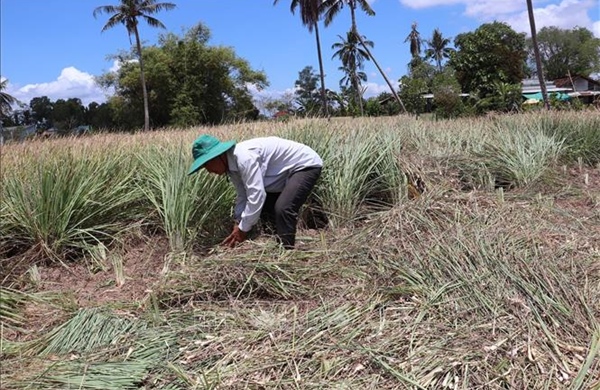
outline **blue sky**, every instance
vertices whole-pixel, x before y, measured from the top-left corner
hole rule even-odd
[[[96,19],[91,15],[97,6],[118,4],[118,0],[0,0],[0,78],[9,80],[8,92],[27,104],[35,96],[47,96],[52,100],[79,97],[85,105],[92,101],[104,102],[107,94],[94,84],[93,77],[112,70],[115,65],[107,56],[130,48],[130,43],[124,27],[120,26],[100,33],[109,16],[101,15]],[[160,13],[155,16],[164,23],[168,30],[153,29],[142,23],[140,33],[145,45],[155,44],[161,33],[170,32],[178,34],[202,21],[212,32],[210,44],[233,47],[237,55],[247,60],[254,69],[265,71],[271,87],[255,96],[276,96],[292,91],[299,72],[306,66],[312,66],[318,72],[315,38],[301,23],[299,16],[290,14],[290,0],[281,0],[275,7],[272,0],[169,0],[178,6],[175,10]],[[483,23],[496,20],[506,22],[519,32],[529,32],[526,0],[371,0],[371,5],[377,15],[369,17],[357,11],[358,30],[376,45],[371,51],[394,85],[405,73],[410,56],[408,43],[403,42],[415,21],[423,39],[428,39],[437,27],[444,36],[452,38],[463,32],[472,31]],[[562,28],[587,27],[600,37],[600,0],[533,0],[537,27],[556,26]],[[345,36],[350,26],[350,11],[346,8],[328,28],[320,26],[322,48],[326,76],[325,85],[337,91],[342,74],[338,70],[340,61],[332,58],[332,44],[340,40],[338,35]],[[388,89],[374,65],[367,62],[365,69],[368,79],[366,97],[372,96]]]

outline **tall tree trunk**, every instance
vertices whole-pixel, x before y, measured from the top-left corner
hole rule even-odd
[[[358,34],[356,23],[355,10],[356,5],[355,1],[351,0],[349,4],[351,13],[351,30],[354,35],[360,38]],[[356,101],[359,105],[361,117],[364,113],[362,101],[362,94],[359,87],[355,85],[355,93]],[[356,63],[352,64],[354,76],[358,75],[357,74]]]
[[[406,109],[403,103],[389,80],[375,59],[365,43],[361,36],[357,34],[358,37],[363,47],[376,66],[382,76],[388,85],[390,89],[392,94],[401,107],[403,112],[407,113]]]
[[[543,69],[539,49],[537,42],[537,36],[535,24],[535,20],[533,10],[532,0],[527,0],[527,5],[533,46],[536,63],[537,72],[541,90],[543,100],[545,108],[548,110],[550,109],[547,93],[546,85],[544,80]]]
[[[324,76],[324,71],[321,50],[320,39],[318,27],[318,22],[315,22],[314,26],[315,30],[316,42],[317,46],[319,66],[320,70],[321,88],[322,107],[324,115],[329,118],[329,114],[326,94]]]
[[[147,90],[146,86],[144,68],[142,54],[142,50],[141,43],[137,27],[135,27],[134,33],[135,31],[136,43],[138,52],[140,67],[140,77],[142,86],[144,109],[144,130],[147,131],[149,130],[149,118],[148,97]]]

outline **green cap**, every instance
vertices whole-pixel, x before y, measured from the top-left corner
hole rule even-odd
[[[192,154],[194,159],[195,159],[188,172],[189,175],[194,173],[202,167],[205,163],[232,148],[237,143],[234,141],[221,142],[215,137],[205,134],[197,138],[194,142],[192,148]]]

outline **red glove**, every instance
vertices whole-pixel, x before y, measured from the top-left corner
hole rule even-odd
[[[246,241],[247,233],[239,229],[238,225],[236,224],[233,229],[232,233],[221,243],[221,245],[226,246],[228,246],[232,248],[236,246],[237,244],[243,242],[245,239]]]

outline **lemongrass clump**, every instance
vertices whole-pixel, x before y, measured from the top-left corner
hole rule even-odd
[[[543,177],[550,167],[558,161],[563,149],[561,142],[538,131],[516,128],[509,129],[499,128],[494,139],[484,144],[481,150],[475,153],[480,160],[494,178],[497,185],[504,187],[519,187],[531,185]]]
[[[233,200],[233,189],[222,177],[210,176],[203,171],[191,176],[187,174],[190,163],[186,149],[181,145],[177,147],[167,147],[153,146],[138,155],[139,163],[142,168],[138,176],[140,189],[148,205],[147,222],[151,224],[156,224],[162,228],[168,236],[172,250],[178,252],[188,249],[194,244],[198,234],[209,230],[209,223],[227,218],[229,209]]]
[[[140,200],[140,194],[133,184],[134,169],[129,158],[122,152],[100,154],[85,150],[54,154],[45,152],[25,157],[14,167],[18,172],[14,175],[8,175],[3,179],[2,216],[0,226],[2,247],[32,248],[36,247],[50,256],[61,256],[73,249],[82,249],[101,241],[110,242],[137,217],[135,205]]]

